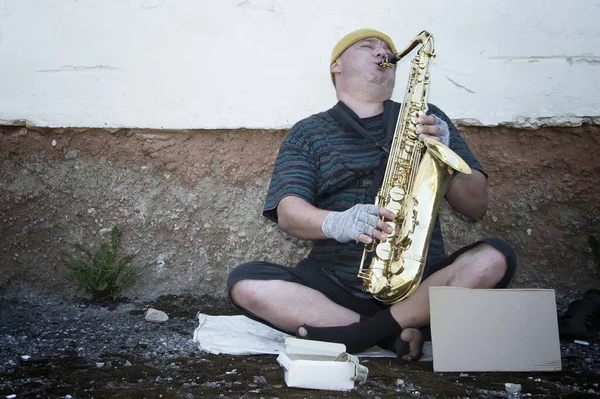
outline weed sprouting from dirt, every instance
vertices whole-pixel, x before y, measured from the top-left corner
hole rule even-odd
[[[143,272],[143,268],[130,266],[135,256],[130,254],[119,258],[117,254],[120,245],[122,232],[116,225],[110,232],[110,242],[104,242],[94,253],[79,244],[74,245],[82,254],[85,259],[71,259],[67,261],[69,267],[64,277],[73,282],[87,294],[91,296],[92,300],[97,302],[116,301],[121,295],[122,291],[135,284],[135,277]]]

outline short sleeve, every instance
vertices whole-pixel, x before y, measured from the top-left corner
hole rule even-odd
[[[282,199],[287,196],[293,196],[301,198],[311,204],[315,205],[315,195],[317,183],[318,163],[313,154],[311,154],[307,146],[303,146],[298,143],[293,142],[293,138],[286,138],[280,148],[274,167],[263,212],[264,216],[277,223],[278,219],[277,212],[277,206]]]

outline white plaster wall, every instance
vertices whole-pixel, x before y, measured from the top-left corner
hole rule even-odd
[[[18,119],[37,126],[184,128],[285,128],[309,114],[329,108],[336,101],[328,72],[329,55],[335,42],[348,31],[368,26],[387,32],[401,49],[423,28],[435,35],[438,57],[433,66],[430,101],[444,109],[451,118],[484,125],[509,124],[522,125],[600,123],[600,2],[596,0],[429,0],[155,0],[0,0],[0,123],[19,123]],[[406,79],[405,68],[400,68],[395,98],[402,99]]]

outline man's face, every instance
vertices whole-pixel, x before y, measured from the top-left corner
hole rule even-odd
[[[390,97],[393,90],[395,82],[395,67],[386,69],[380,67],[379,65],[384,58],[392,53],[388,45],[383,40],[376,38],[368,38],[360,41],[349,47],[338,59],[331,67],[332,72],[336,73],[336,85],[341,84],[345,86],[363,91],[367,88],[378,91],[389,92]]]

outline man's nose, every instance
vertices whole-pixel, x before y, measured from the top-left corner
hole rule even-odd
[[[382,46],[384,45],[377,45],[375,48],[375,56],[383,58],[386,56],[387,56],[387,50]]]

